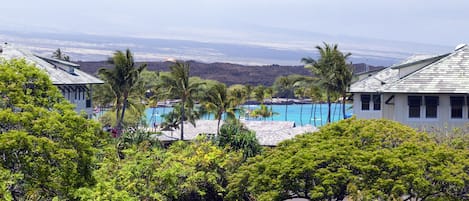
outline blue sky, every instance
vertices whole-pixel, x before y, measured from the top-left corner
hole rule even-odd
[[[457,0],[438,1],[430,0],[394,0],[390,1],[374,0],[343,1],[335,0],[322,1],[310,0],[173,0],[169,1],[141,0],[130,1],[126,0],[44,0],[38,1],[16,0],[3,2],[0,17],[0,23],[5,27],[21,30],[32,31],[45,30],[65,32],[79,32],[108,35],[119,35],[149,37],[161,37],[210,41],[214,40],[235,41],[241,40],[274,42],[290,31],[317,33],[338,36],[351,36],[453,46],[466,40],[469,33],[467,22],[469,18],[469,1]]]

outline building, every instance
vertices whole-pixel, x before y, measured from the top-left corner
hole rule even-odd
[[[357,118],[367,119],[376,118],[382,118],[394,120],[422,130],[461,128],[469,122],[469,47],[465,45],[459,45],[454,52],[446,54],[433,56],[425,55],[413,56],[400,63],[393,65],[382,70],[377,73],[351,84],[350,91],[353,95],[353,111]]]
[[[48,74],[53,84],[61,91],[63,95],[68,101],[76,106],[75,109],[78,113],[84,111],[90,119],[93,113],[92,102],[92,89],[94,84],[103,84],[103,81],[78,69],[80,65],[69,62],[56,59],[39,56],[34,54],[29,50],[4,43],[0,48],[0,57],[7,60],[14,59],[23,59],[30,63],[34,64]]]
[[[250,121],[240,120],[249,130],[255,131],[256,135],[260,145],[265,146],[272,147],[276,146],[281,142],[285,140],[292,139],[296,136],[307,133],[312,133],[317,131],[318,129],[310,125],[304,126],[295,126],[295,122],[285,121]],[[217,128],[218,120],[196,120],[196,127],[189,123],[185,121],[184,128],[184,140],[195,140],[199,135],[204,134],[213,134],[217,133]],[[166,144],[171,143],[180,139],[180,131],[181,130],[177,129],[172,131],[161,131],[161,135],[155,135],[160,141]],[[220,123],[223,125],[225,122]]]

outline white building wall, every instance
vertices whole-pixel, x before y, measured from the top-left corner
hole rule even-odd
[[[459,127],[460,128],[465,126],[465,124],[469,123],[468,110],[468,106],[466,105],[463,106],[463,119],[455,119],[451,118],[450,96],[456,96],[458,95],[441,94],[443,95],[429,94],[396,94],[394,100],[395,98],[394,113],[396,122],[397,121],[410,126],[416,128],[423,130],[432,130],[436,129],[439,130],[450,129]],[[425,118],[425,105],[422,105],[420,109],[420,118],[409,118],[409,109],[407,97],[411,95],[424,96],[439,96],[439,104],[437,108],[437,118]]]
[[[91,118],[93,113],[93,109],[91,106],[87,108],[86,102],[87,104],[87,100],[91,98],[91,97],[86,96],[87,92],[82,90],[80,93],[77,86],[68,86],[66,90],[62,90],[63,97],[68,100],[71,104],[75,105],[75,111],[80,114],[83,110],[86,113],[89,118]],[[83,90],[86,87],[82,86],[81,86]],[[90,94],[92,94],[91,91]]]
[[[362,110],[361,95],[363,94],[361,93],[354,93],[353,102],[353,112],[356,117],[360,119],[377,119],[382,118],[382,110],[373,110],[373,100],[370,101],[370,110]],[[381,109],[383,106],[383,98],[381,98]],[[371,93],[362,93],[364,94],[370,94],[371,96]]]
[[[469,124],[469,105],[465,104],[463,107],[463,118],[459,119],[451,118],[451,113],[450,96],[462,96],[464,95],[436,94],[381,94],[381,110],[377,111],[373,110],[373,100],[370,101],[370,110],[361,110],[361,99],[360,95],[365,93],[354,93],[353,110],[355,116],[360,119],[378,119],[383,118],[393,120],[421,130],[430,130],[449,131],[455,128],[461,128]],[[439,104],[437,108],[437,118],[426,118],[426,113],[425,115],[426,107],[423,103],[420,109],[420,118],[410,118],[409,115],[408,96],[422,96],[422,100],[424,96],[439,96]],[[384,103],[389,100],[388,104]],[[394,95],[392,99],[389,98]]]

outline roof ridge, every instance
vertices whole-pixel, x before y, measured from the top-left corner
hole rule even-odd
[[[380,91],[385,91],[392,87],[396,84],[400,84],[399,83],[411,78],[414,75],[421,72],[442,62],[447,60],[452,57],[456,54],[461,52],[466,49],[467,49],[467,45],[466,47],[459,49],[456,51],[449,53],[447,53],[448,55],[419,69],[405,76],[404,78],[396,80],[395,82],[389,83],[389,85],[387,86],[383,86],[382,90]]]

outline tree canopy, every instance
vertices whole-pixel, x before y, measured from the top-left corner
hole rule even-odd
[[[109,59],[109,62],[115,66],[111,69],[103,68],[99,70],[100,77],[106,82],[107,90],[111,91],[113,94],[114,103],[113,103],[116,113],[116,121],[115,125],[117,126],[119,135],[123,127],[123,123],[126,109],[129,105],[129,99],[134,91],[138,89],[137,85],[141,72],[146,68],[146,64],[142,64],[137,67],[135,63],[131,52],[128,48],[125,52],[120,51],[116,51],[113,56],[113,57]]]
[[[95,181],[93,175],[95,146],[98,142],[99,128],[95,122],[84,118],[73,110],[73,106],[64,99],[58,89],[54,86],[46,74],[34,66],[27,63],[23,60],[13,60],[9,61],[0,61],[0,102],[0,191],[0,198],[8,200],[49,200],[55,197],[62,200],[73,199],[76,188],[93,185]]]
[[[231,200],[248,200],[252,198],[259,200],[281,200],[297,197],[306,198],[312,200],[342,200],[347,197],[354,200],[396,200],[403,199],[426,200],[459,200],[468,199],[469,176],[467,171],[469,163],[467,150],[455,149],[443,144],[438,144],[432,140],[424,133],[418,133],[413,129],[388,120],[363,120],[349,119],[323,127],[320,131],[313,134],[306,134],[280,144],[277,148],[248,160],[230,179],[227,198]]]

